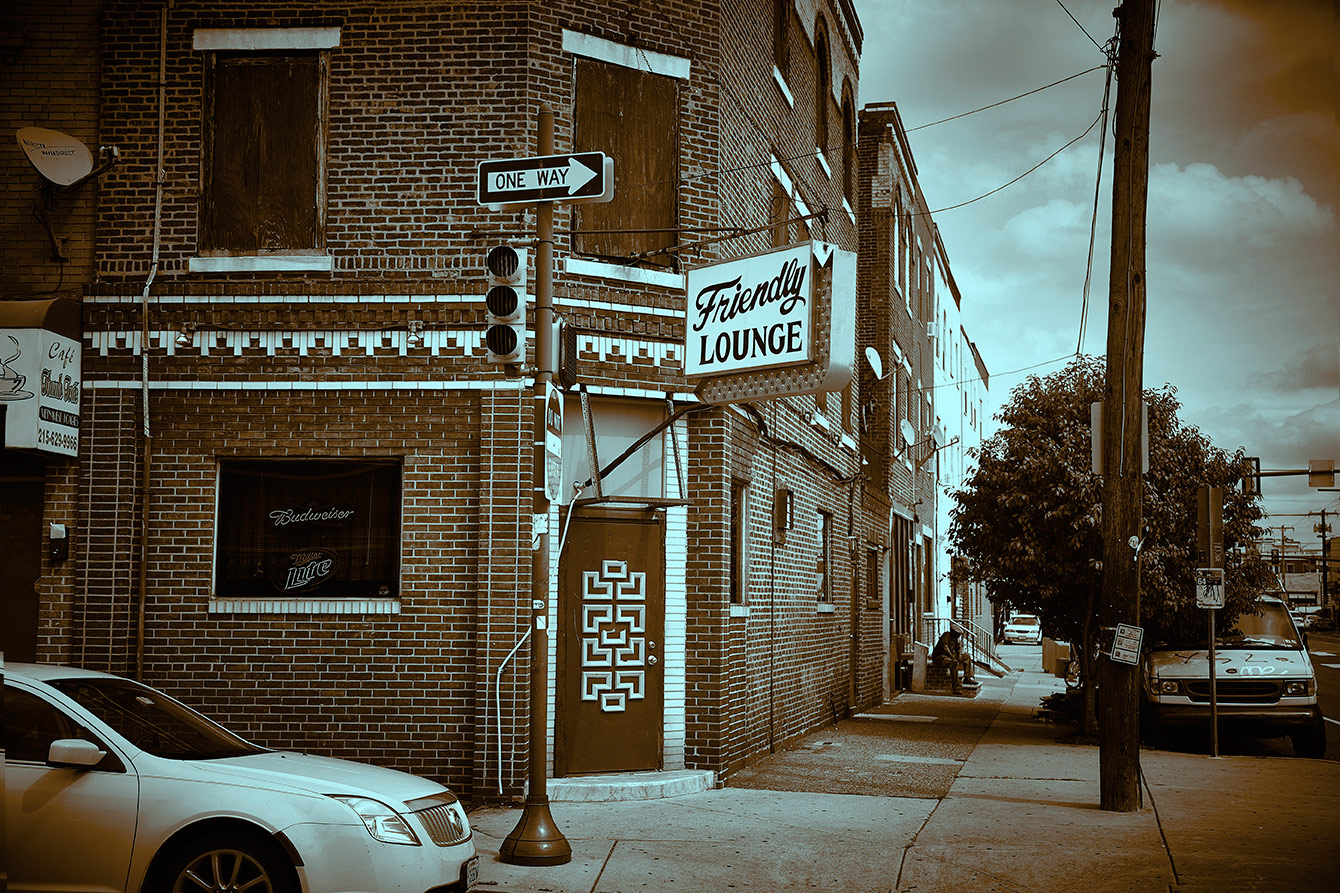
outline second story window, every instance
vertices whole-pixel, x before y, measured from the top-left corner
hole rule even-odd
[[[578,205],[573,218],[578,234],[574,246],[577,253],[616,260],[678,245],[678,146],[677,83],[674,78],[597,60],[582,58],[576,60],[575,147],[577,151],[603,151],[614,159],[617,187],[612,202]],[[652,264],[671,266],[676,260],[668,252],[649,259]]]
[[[774,0],[773,7],[773,58],[774,66],[784,79],[789,76],[789,34],[791,17],[792,0]]]
[[[204,169],[200,240],[201,251],[219,254],[260,254],[324,250],[325,113],[326,67],[320,52],[216,53],[210,57],[203,139]]]
[[[822,21],[816,27],[815,49],[816,57],[815,110],[815,145],[821,153],[826,153],[829,147],[828,108],[828,99],[831,89],[831,67],[827,34]]]

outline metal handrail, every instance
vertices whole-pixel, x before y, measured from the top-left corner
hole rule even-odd
[[[998,668],[1008,671],[1008,667],[1002,662],[996,653],[994,638],[991,633],[971,621],[944,617],[923,617],[921,622],[923,641],[932,649],[943,633],[952,626],[959,630],[970,657],[973,661],[993,670]]]

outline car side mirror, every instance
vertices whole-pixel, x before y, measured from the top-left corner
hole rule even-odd
[[[59,739],[51,743],[47,763],[56,767],[81,769],[96,766],[108,754],[94,743],[83,739]]]

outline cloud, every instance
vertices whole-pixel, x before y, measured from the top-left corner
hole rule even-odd
[[[1340,343],[1330,341],[1308,346],[1298,355],[1289,357],[1282,368],[1259,372],[1248,377],[1248,385],[1282,393],[1312,389],[1324,389],[1340,394]]]

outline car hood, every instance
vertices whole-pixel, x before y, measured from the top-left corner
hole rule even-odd
[[[1262,648],[1258,649],[1218,649],[1215,657],[1216,677],[1221,678],[1262,677],[1312,675],[1313,670],[1306,653],[1300,650]],[[1176,649],[1149,653],[1148,664],[1154,675],[1166,678],[1208,678],[1208,651],[1204,649]]]
[[[403,772],[362,763],[294,752],[273,751],[236,757],[199,761],[194,764],[202,771],[239,782],[271,787],[281,786],[310,793],[366,796],[377,800],[405,802],[442,793],[448,789],[436,782]]]

